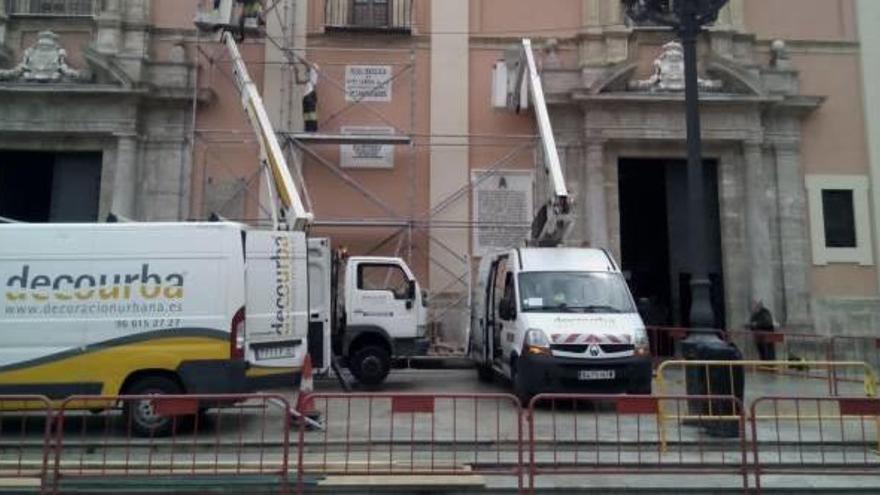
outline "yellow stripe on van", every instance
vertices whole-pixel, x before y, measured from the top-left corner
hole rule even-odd
[[[213,360],[229,359],[229,341],[210,336],[170,337],[150,338],[120,345],[100,344],[73,355],[60,355],[55,361],[50,357],[33,365],[0,372],[0,385],[57,384],[102,383],[101,395],[117,395],[126,378],[134,372],[146,370],[160,370],[175,372],[184,361]]]
[[[246,378],[255,378],[278,375],[292,375],[297,373],[302,369],[299,367],[276,367],[250,366],[246,372]]]

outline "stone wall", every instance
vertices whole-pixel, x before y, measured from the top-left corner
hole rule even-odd
[[[150,58],[154,26],[149,23],[151,2],[146,0],[105,0],[101,11],[93,18],[57,19],[34,17],[0,18],[0,52],[12,55],[0,58],[0,70],[19,64],[25,50],[34,44],[34,33],[55,29],[59,46],[68,50],[68,63],[83,76],[42,82],[11,78],[0,83],[0,147],[25,151],[102,151],[103,157],[99,220],[111,212],[139,220],[177,220],[189,217],[189,195],[192,165],[192,118],[195,78],[195,69],[180,38],[159,60]]]
[[[830,336],[878,336],[880,327],[880,299],[870,298],[863,299],[847,298],[818,298],[813,300],[813,313],[815,321],[815,329],[817,333]]]

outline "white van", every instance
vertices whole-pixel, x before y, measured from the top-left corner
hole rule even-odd
[[[611,256],[605,250],[574,248],[522,248],[485,257],[481,261],[473,302],[469,352],[476,364],[481,379],[490,380],[496,373],[510,379],[518,396],[525,400],[538,393],[569,392],[651,394],[652,371],[648,337],[620,269]]]
[[[34,394],[60,400],[72,395],[134,395],[158,393],[228,394],[292,384],[305,356],[308,321],[307,251],[304,233],[255,231],[234,223],[110,223],[106,224],[0,224],[0,336],[0,394]],[[162,434],[168,419],[152,416],[150,407],[126,407],[136,431]]]

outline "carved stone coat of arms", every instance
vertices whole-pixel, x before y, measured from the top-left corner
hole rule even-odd
[[[631,81],[628,87],[633,90],[668,92],[680,92],[685,90],[685,75],[684,52],[681,43],[673,41],[664,45],[662,53],[655,60],[653,64],[653,73],[648,79]],[[720,89],[722,85],[720,81],[699,78],[699,87],[704,90],[715,90]]]
[[[0,70],[0,81],[7,80],[29,82],[41,82],[46,83],[79,81],[85,79],[85,74],[70,67],[67,63],[67,52],[58,42],[58,35],[50,31],[43,31],[39,33],[37,42],[25,51],[21,61],[16,67],[6,70]]]

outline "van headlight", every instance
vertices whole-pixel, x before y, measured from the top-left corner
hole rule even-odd
[[[550,342],[545,333],[539,329],[529,329],[524,336],[524,354],[551,356]]]
[[[636,356],[641,357],[650,357],[651,354],[650,349],[650,342],[645,328],[637,328],[634,333],[634,351]]]

